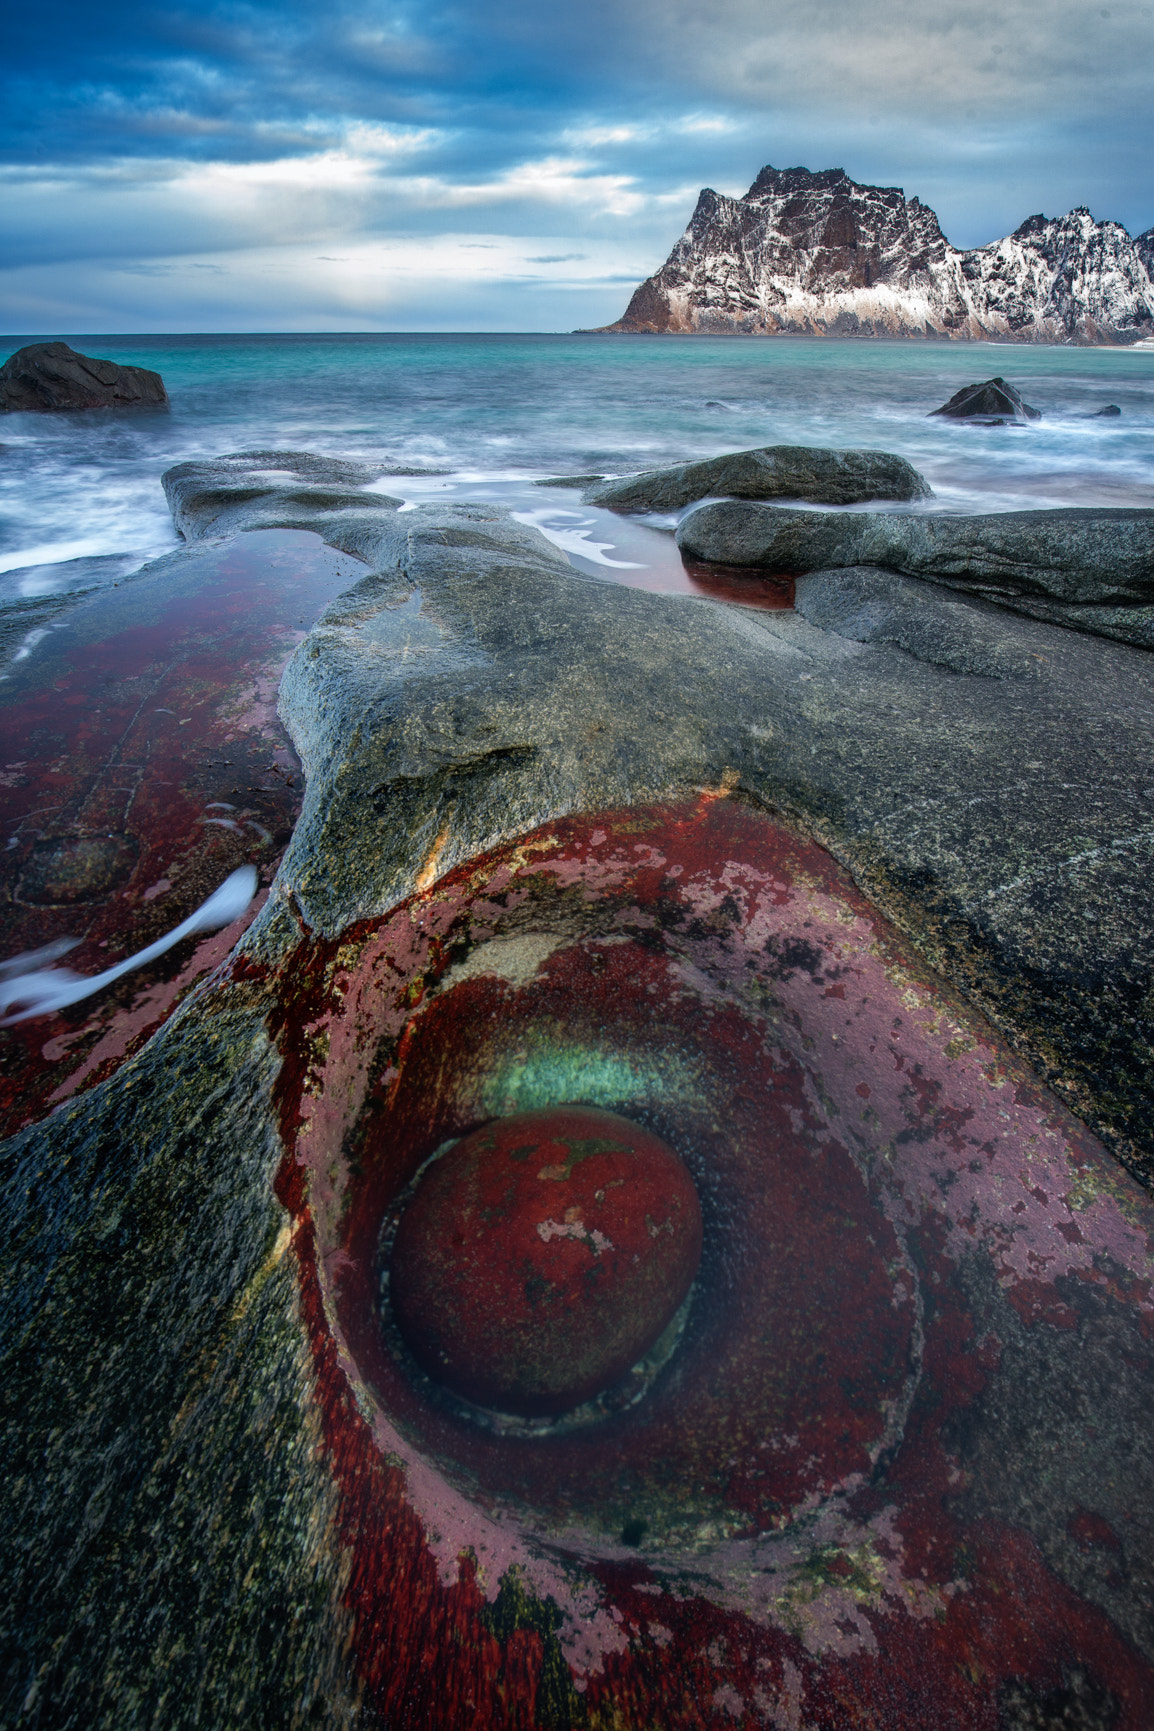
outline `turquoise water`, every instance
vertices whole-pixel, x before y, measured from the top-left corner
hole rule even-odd
[[[388,490],[413,501],[436,496],[502,498],[569,542],[602,547],[593,559],[638,558],[636,542],[609,517],[579,509],[576,495],[543,494],[529,483],[548,474],[632,469],[776,442],[881,448],[903,454],[927,475],[937,495],[930,508],[969,511],[1079,504],[1154,504],[1154,351],[811,340],[486,335],[245,336],[70,336],[75,348],[159,369],[173,399],[169,410],[58,416],[8,415],[0,423],[0,595],[33,594],[130,566],[175,544],[159,476],[174,461],[249,448],[288,447],[451,471],[447,476],[390,480]],[[982,429],[925,418],[961,385],[997,374],[1007,377],[1045,416],[1030,427]],[[1109,401],[1123,410],[1116,420],[1086,418]],[[2,355],[41,336],[3,338]]]

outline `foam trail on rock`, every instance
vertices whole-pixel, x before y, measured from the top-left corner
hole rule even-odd
[[[83,976],[66,969],[46,968],[23,974],[10,974],[14,964],[39,959],[45,952],[35,952],[0,966],[0,1027],[10,1026],[36,1016],[51,1013],[101,991],[123,975],[161,956],[190,934],[225,927],[243,915],[257,890],[257,869],[248,865],[233,872],[212,896],[179,925],[147,947],[96,976]],[[22,1006],[15,1015],[5,1013],[14,1005]]]

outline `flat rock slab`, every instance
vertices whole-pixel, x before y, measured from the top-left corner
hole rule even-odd
[[[703,505],[684,519],[677,531],[678,545],[689,558],[796,573],[869,564],[1000,598],[1039,597],[1065,604],[1142,606],[1154,600],[1154,511],[1128,508],[1043,510],[974,516],[886,513],[839,513],[790,510],[765,504],[721,501]]]
[[[854,567],[814,573],[795,579],[795,611],[816,627],[859,643],[894,645],[920,660],[967,674],[1000,679],[1037,679],[1045,676],[1049,662],[1031,639],[1007,630],[1005,616],[997,608],[927,587],[924,583],[873,567]]]
[[[177,531],[188,541],[255,528],[311,528],[316,520],[332,521],[333,514],[395,510],[402,502],[382,493],[367,493],[363,490],[386,471],[361,463],[280,449],[244,452],[226,458],[180,464],[167,471],[162,482]],[[346,542],[350,526],[346,519]]]
[[[828,504],[853,504],[877,499],[906,501],[932,495],[926,480],[902,458],[880,451],[844,451],[792,446],[777,446],[729,454],[705,461],[659,469],[594,484],[584,491],[583,502],[622,511],[673,512],[706,497],[724,496],[747,499],[789,498]]]
[[[11,1667],[6,1707],[63,1727],[165,1723],[574,1725],[732,1726],[742,1715],[818,1721],[831,1698],[897,1731],[938,1723],[1056,1722],[1072,1705],[1120,1731],[1143,1731],[1154,1715],[1149,1199],[1117,1162],[1154,1176],[1151,1037],[1154,661],[1144,652],[940,593],[920,620],[915,582],[882,572],[815,572],[791,615],[580,582],[544,538],[488,505],[336,512],[309,524],[369,564],[293,653],[280,709],[307,772],[305,805],[267,902],[230,960],[122,1070],[3,1146],[10,1210],[0,1368],[11,1409],[0,1515]],[[691,1162],[706,1229],[697,1305],[664,1378],[591,1441],[495,1438],[445,1415],[388,1347],[381,1222],[427,1154],[487,1118],[571,1100],[625,1113]]]
[[[0,369],[0,410],[23,412],[71,411],[107,407],[115,408],[167,404],[168,396],[159,373],[151,370],[79,354],[63,342],[30,345],[14,353]]]

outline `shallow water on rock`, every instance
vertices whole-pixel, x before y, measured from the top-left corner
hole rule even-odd
[[[276,714],[277,687],[284,662],[323,606],[364,572],[360,562],[326,547],[310,532],[271,530],[241,535],[222,546],[206,546],[80,606],[62,624],[43,633],[0,684],[0,772],[3,846],[0,852],[0,958],[7,974],[21,973],[19,957],[71,939],[67,966],[93,976],[178,925],[241,863],[255,864],[268,884],[295,822],[301,795],[299,764]],[[209,937],[187,939],[168,955],[89,1000],[0,1032],[0,1135],[29,1123],[58,1101],[109,1073],[156,1028],[193,984],[227,955],[260,902],[239,923]]]
[[[75,562],[158,554],[177,544],[159,484],[162,472],[177,461],[254,448],[301,448],[399,467],[445,470],[437,497],[500,497],[518,510],[541,507],[530,483],[552,475],[623,472],[773,443],[879,448],[903,455],[930,478],[938,509],[980,511],[1048,506],[1154,504],[1154,351],[792,339],[666,338],[580,335],[71,336],[79,350],[160,370],[172,396],[169,410],[3,417],[4,466],[0,478],[0,603],[114,575]],[[1005,375],[1044,416],[1028,427],[976,428],[927,416],[965,382]],[[394,476],[387,490],[413,500],[430,495],[421,477]],[[1123,410],[1117,419],[1086,418],[1110,401]],[[620,537],[610,558],[635,559]],[[599,518],[589,540],[611,540]],[[12,351],[36,336],[8,337]]]

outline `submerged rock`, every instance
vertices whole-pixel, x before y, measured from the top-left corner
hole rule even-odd
[[[793,574],[868,564],[997,597],[1042,596],[1073,604],[1142,604],[1154,600],[1154,510],[1124,508],[1043,510],[968,517],[889,513],[825,513],[786,509],[766,504],[722,501],[704,505],[684,519],[676,534],[682,553],[699,560]]]
[[[620,511],[672,511],[713,495],[752,499],[790,498],[830,504],[853,504],[874,499],[907,501],[932,495],[924,478],[905,459],[880,451],[845,451],[793,446],[776,446],[738,452],[699,462],[646,471],[588,487],[582,501]]]
[[[13,354],[0,370],[0,410],[19,412],[71,411],[105,407],[125,407],[166,404],[169,399],[160,375],[156,371],[79,354],[63,342],[29,345]]]
[[[494,1120],[456,1143],[429,1166],[402,1214],[391,1261],[390,1296],[403,1337],[427,1374],[465,1399],[502,1412],[533,1416],[565,1413],[613,1387],[658,1339],[684,1300],[700,1262],[703,1225],[696,1190],[683,1163],[666,1143],[620,1115],[564,1104]]]
[[[1025,402],[1017,389],[998,376],[983,382],[964,386],[940,408],[931,411],[931,415],[959,419],[979,420],[987,424],[998,424],[1007,420],[1018,422],[1041,419],[1041,412]]]
[[[550,487],[572,489],[584,489],[603,481],[607,478],[599,472],[580,475],[555,476],[534,480],[532,484],[539,487]]]

